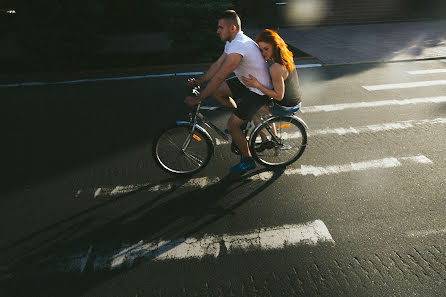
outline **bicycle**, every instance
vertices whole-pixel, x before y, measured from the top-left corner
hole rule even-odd
[[[230,108],[219,106],[203,106],[199,103],[189,114],[189,121],[178,121],[173,125],[161,131],[154,139],[152,146],[152,156],[159,167],[170,174],[187,175],[196,173],[204,168],[209,162],[214,152],[214,140],[202,124],[213,130],[222,138],[231,143],[233,153],[239,154],[238,150],[232,142],[231,136],[219,128],[200,111],[230,110]],[[271,168],[288,165],[296,161],[303,153],[307,144],[307,131],[308,127],[304,121],[293,113],[285,116],[272,116],[267,118],[259,117],[260,122],[255,126],[251,120],[243,131],[248,136],[248,144],[252,155],[256,162],[264,166]],[[192,94],[199,96],[199,86],[192,89]]]

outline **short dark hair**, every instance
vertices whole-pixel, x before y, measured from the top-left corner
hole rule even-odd
[[[237,30],[241,30],[241,22],[240,18],[237,13],[233,10],[226,10],[220,15],[219,19],[223,19],[230,24],[232,24],[236,26]]]

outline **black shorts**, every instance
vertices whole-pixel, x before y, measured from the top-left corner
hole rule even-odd
[[[243,120],[250,120],[255,113],[264,105],[269,103],[270,99],[267,95],[260,95],[249,90],[246,86],[241,83],[237,77],[232,77],[234,78],[227,79],[226,82],[231,90],[233,99],[237,101],[237,107],[234,113],[236,116]]]

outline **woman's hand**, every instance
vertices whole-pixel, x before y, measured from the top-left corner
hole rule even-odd
[[[248,87],[252,87],[257,88],[261,85],[260,84],[256,78],[250,74],[249,73],[249,77],[242,77],[243,83]]]

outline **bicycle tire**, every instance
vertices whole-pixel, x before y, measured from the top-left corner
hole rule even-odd
[[[158,135],[154,139],[152,146],[152,156],[158,166],[165,171],[171,174],[182,175],[187,175],[196,173],[204,168],[209,162],[213,154],[214,148],[212,140],[208,133],[203,131],[197,125],[186,149],[182,151],[182,147],[185,143],[191,132],[191,125],[186,125],[176,124],[165,129]]]
[[[283,117],[273,117],[267,120],[262,124],[255,128],[250,139],[250,148],[253,158],[259,163],[267,167],[275,167],[286,166],[294,162],[302,156],[307,144],[307,133],[304,124],[296,118],[291,116],[285,116]],[[269,142],[270,146],[266,148],[264,144],[262,148],[261,130],[265,131],[267,140],[271,141],[272,139],[271,133],[267,131],[265,127],[268,125],[272,127],[273,123],[276,128],[276,136],[278,137],[280,144],[274,141]]]

